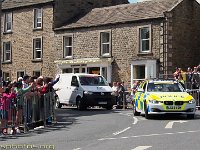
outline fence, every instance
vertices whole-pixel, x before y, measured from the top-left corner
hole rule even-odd
[[[53,92],[50,92],[43,95],[32,94],[27,96],[22,97],[22,104],[18,98],[10,98],[12,99],[1,97],[2,101],[5,104],[0,103],[0,127],[1,131],[6,130],[7,134],[13,134],[11,133],[15,130],[14,128],[18,127],[18,130],[19,128],[21,132],[27,132],[32,128],[42,125],[46,126],[47,124],[52,122],[55,118],[54,108],[55,102],[55,97]]]
[[[188,93],[193,96],[193,97],[196,101],[196,106],[199,110],[200,108],[200,89],[194,89],[190,90],[187,90]]]

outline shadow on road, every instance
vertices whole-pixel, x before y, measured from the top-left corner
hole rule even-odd
[[[53,120],[53,123],[44,127],[43,124],[39,127],[34,129],[32,129],[25,133],[23,133],[12,135],[0,136],[0,141],[8,141],[11,139],[17,139],[21,137],[27,137],[36,136],[39,134],[44,134],[50,132],[62,130],[69,130],[70,126],[75,124],[79,124],[79,117],[88,116],[99,115],[113,113],[120,113],[121,110],[118,109],[108,110],[102,108],[96,107],[92,108],[88,108],[87,110],[80,111],[78,110],[74,107],[63,107],[65,108],[57,109],[55,110],[56,118],[54,122]]]

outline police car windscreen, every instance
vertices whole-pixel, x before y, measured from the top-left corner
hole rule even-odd
[[[164,83],[149,83],[147,87],[147,91],[150,92],[182,92],[184,91],[182,87],[181,88],[180,84],[176,83],[170,83],[172,84]]]

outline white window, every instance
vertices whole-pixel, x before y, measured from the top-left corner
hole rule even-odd
[[[72,57],[72,53],[73,49],[72,44],[72,36],[65,36],[64,39],[64,58]]]
[[[6,62],[10,62],[11,60],[11,42],[4,42],[3,45],[3,61]]]
[[[10,77],[10,73],[8,72],[3,72],[3,80],[6,81],[10,81],[11,80]]]
[[[39,9],[34,9],[34,28],[42,28],[42,9],[41,8]]]
[[[33,76],[40,77],[41,75],[41,71],[39,70],[35,70],[37,71],[33,71]]]
[[[111,46],[110,41],[111,43],[110,36],[110,32],[102,32],[100,33],[101,43],[101,55],[104,56],[110,56],[110,53],[111,49],[110,51]]]
[[[12,29],[12,13],[6,13],[5,16],[5,23],[4,27],[5,25],[4,31],[6,32],[10,32]]]
[[[17,80],[19,77],[23,77],[25,74],[25,72],[23,71],[17,71]]]
[[[35,38],[37,39],[33,39],[33,59],[42,59],[42,38]]]
[[[139,46],[140,52],[150,52],[150,28],[148,27],[142,27],[144,28],[140,28],[139,31],[140,38],[139,41]]]

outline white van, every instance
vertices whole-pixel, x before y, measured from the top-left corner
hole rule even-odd
[[[67,73],[63,74],[60,74],[60,77],[59,82],[54,85],[54,89],[60,89],[55,92],[58,96],[57,103],[57,107],[60,108],[64,105],[76,105],[79,110],[81,110],[85,109],[89,106],[101,106],[109,110],[113,108],[113,106],[115,103],[115,99],[112,94],[111,94],[113,90],[112,89],[107,82],[103,76],[98,75],[94,74],[75,73]]]

